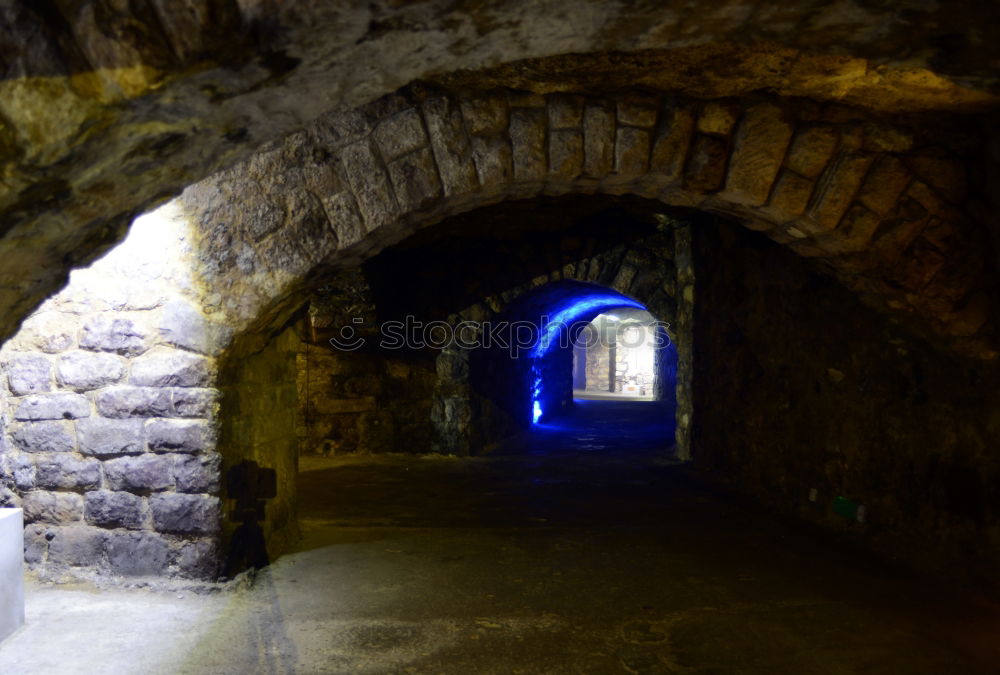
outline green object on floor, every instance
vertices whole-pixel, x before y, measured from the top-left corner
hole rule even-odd
[[[852,520],[856,520],[858,512],[859,504],[851,500],[841,496],[837,496],[833,502],[833,508],[834,512],[843,517]]]

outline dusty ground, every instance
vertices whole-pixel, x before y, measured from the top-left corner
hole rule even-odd
[[[667,427],[650,427],[609,444],[609,434],[655,411],[649,403],[589,402],[582,407],[599,418],[546,427],[492,457],[475,459],[390,457],[307,460],[301,477],[303,538],[298,552],[279,558],[252,588],[210,595],[29,585],[28,625],[0,647],[0,673],[732,673],[995,673],[1000,662],[1000,612],[985,602],[944,589],[810,533],[790,527],[695,484],[661,450]]]

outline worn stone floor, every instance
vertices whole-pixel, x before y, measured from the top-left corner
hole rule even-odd
[[[0,647],[1,673],[716,673],[929,673],[1000,673],[1000,611],[972,593],[948,590],[805,530],[773,520],[750,505],[699,486],[662,449],[671,429],[644,423],[657,413],[656,403],[581,402],[577,418],[544,427],[486,458],[371,457],[303,461],[301,477],[303,537],[298,552],[279,558],[250,588],[208,595],[29,585],[27,626]]]

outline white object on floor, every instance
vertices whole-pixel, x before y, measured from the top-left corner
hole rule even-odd
[[[21,509],[12,509],[0,508],[0,640],[4,639],[20,627],[25,621],[23,574],[23,515]]]

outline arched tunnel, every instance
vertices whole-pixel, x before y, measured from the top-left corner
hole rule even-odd
[[[994,673],[1000,658],[1000,503],[997,230],[1000,22],[980,3],[675,2],[329,3],[268,1],[11,3],[0,8],[0,538],[0,669],[5,673],[845,673]]]

